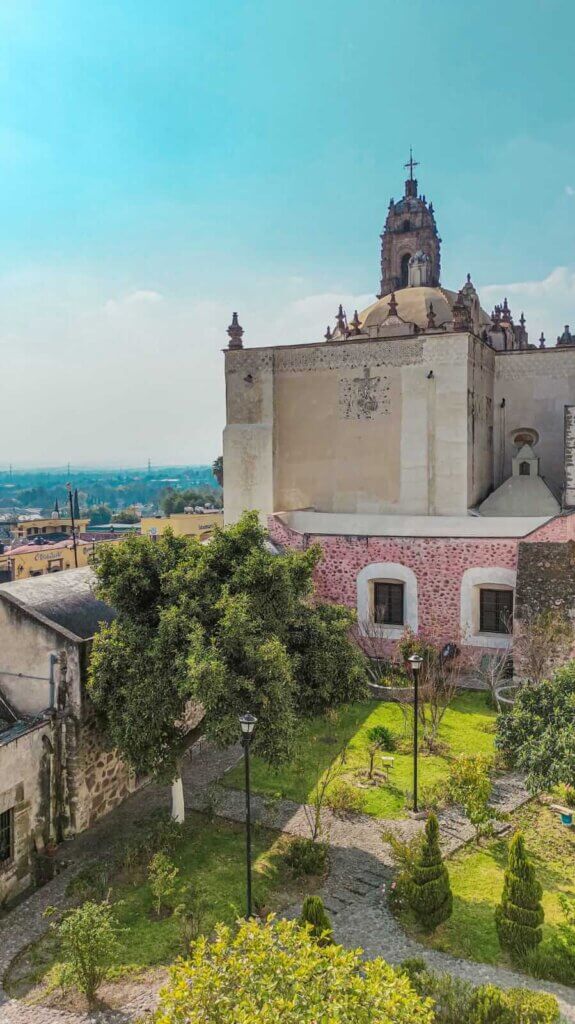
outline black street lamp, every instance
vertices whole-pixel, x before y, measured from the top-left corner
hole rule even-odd
[[[413,736],[413,750],[414,754],[413,767],[413,807],[414,813],[418,813],[418,719],[419,697],[418,682],[419,684],[419,673],[424,659],[419,655],[413,653],[408,660],[411,665],[414,679],[414,713]]]
[[[252,918],[252,881],[251,858],[251,831],[250,778],[250,762],[249,755],[251,739],[257,720],[252,714],[246,713],[239,717],[242,734],[242,741],[244,749],[246,808],[246,856],[247,882],[246,895],[247,911],[246,915],[247,919]]]

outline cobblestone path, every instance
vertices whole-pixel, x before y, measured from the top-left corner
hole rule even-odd
[[[393,964],[409,956],[421,956],[436,970],[445,971],[478,984],[490,981],[504,987],[520,986],[553,993],[558,999],[564,1019],[575,1024],[575,989],[533,979],[506,969],[456,958],[424,947],[407,937],[387,907],[385,888],[394,876],[389,847],[382,840],[383,823],[366,816],[342,819],[327,813],[324,820],[329,831],[331,871],[321,893],[332,918],[336,940],[350,947],[362,947],[368,957],[380,955]],[[160,807],[170,806],[167,787],[150,786],[131,798],[88,833],[81,836],[62,851],[69,863],[68,869],[0,921],[0,978],[16,954],[45,931],[46,923],[41,914],[47,905],[65,903],[65,891],[73,872],[90,860],[104,855],[133,822]],[[219,816],[239,822],[245,819],[245,793],[213,784],[242,757],[239,745],[221,753],[200,742],[187,760],[183,774],[187,809],[203,810],[208,804]],[[154,1006],[157,985],[136,987],[130,1002],[120,1011],[78,1013],[41,1006],[28,1006],[20,1001],[8,999],[0,988],[0,1024],[129,1024]],[[310,834],[303,807],[290,801],[272,801],[254,795],[252,805],[254,819],[271,828],[297,835]],[[473,831],[466,820],[452,810],[439,816],[445,852],[452,852],[472,837]],[[499,810],[512,811],[528,798],[519,777],[511,775],[502,778],[495,788],[494,803]],[[384,824],[403,838],[423,828],[422,822],[410,820]],[[301,908],[294,906],[286,910],[286,916],[296,916]]]

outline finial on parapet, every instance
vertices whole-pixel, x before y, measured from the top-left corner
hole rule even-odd
[[[469,331],[471,328],[471,320],[470,311],[464,299],[463,292],[464,291],[460,290],[453,306],[453,328],[454,332],[463,331]]]
[[[228,349],[243,349],[243,344],[242,340],[244,332],[243,328],[239,325],[237,312],[233,312],[231,325],[227,328],[227,332],[229,339]]]
[[[470,273],[467,273],[467,283],[470,284],[471,284],[471,277]]]
[[[338,312],[336,317],[337,327],[340,333],[343,337],[347,336],[348,331],[347,324],[347,319],[341,303],[340,303],[338,308]]]
[[[332,332],[330,327],[328,324],[326,331],[324,335],[325,340],[328,341],[332,340]]]
[[[354,316],[351,322],[350,329],[350,333],[353,337],[361,334],[361,324],[358,313],[357,308],[354,313]]]
[[[427,328],[432,329],[436,328],[436,315],[434,311],[433,304],[434,303],[430,302],[429,307],[427,311]]]
[[[389,316],[398,316],[398,311],[397,302],[395,296],[395,292],[391,292],[390,299],[388,305],[389,312]]]
[[[546,344],[546,340],[543,332],[542,331],[539,340],[539,348],[541,349],[545,348]]]
[[[492,312],[491,317],[492,322],[495,327],[499,326],[501,319],[501,305],[496,304]]]
[[[505,296],[501,310],[501,318],[503,322],[512,323],[513,321],[511,311],[509,307],[507,298]]]

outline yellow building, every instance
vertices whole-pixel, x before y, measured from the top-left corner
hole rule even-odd
[[[223,510],[212,510],[204,513],[185,512],[181,513],[174,513],[168,516],[145,517],[141,519],[141,534],[152,537],[161,536],[169,527],[176,536],[193,536],[202,541],[208,539],[216,526],[223,526]]]
[[[16,539],[25,539],[35,536],[58,533],[72,534],[72,522],[70,517],[54,514],[49,517],[41,517],[30,519],[20,519],[12,530],[12,536]],[[76,534],[85,532],[89,519],[88,517],[75,519]]]
[[[33,543],[6,550],[0,557],[0,571],[9,571],[11,580],[15,581],[44,574],[57,572],[76,567],[72,540],[53,543],[39,544]],[[77,542],[76,548],[77,562],[78,567],[84,567],[88,564],[95,547],[93,542]]]

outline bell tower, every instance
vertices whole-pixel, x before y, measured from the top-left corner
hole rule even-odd
[[[437,287],[440,282],[440,252],[441,240],[438,234],[432,203],[427,204],[425,196],[418,196],[418,183],[412,174],[418,163],[413,158],[410,148],[410,160],[404,165],[409,171],[409,176],[405,182],[405,195],[397,204],[391,199],[384,228],[381,236],[381,277],[379,298],[412,284],[417,278],[410,274],[410,260],[417,254],[423,254],[428,258],[427,283],[430,287]]]

